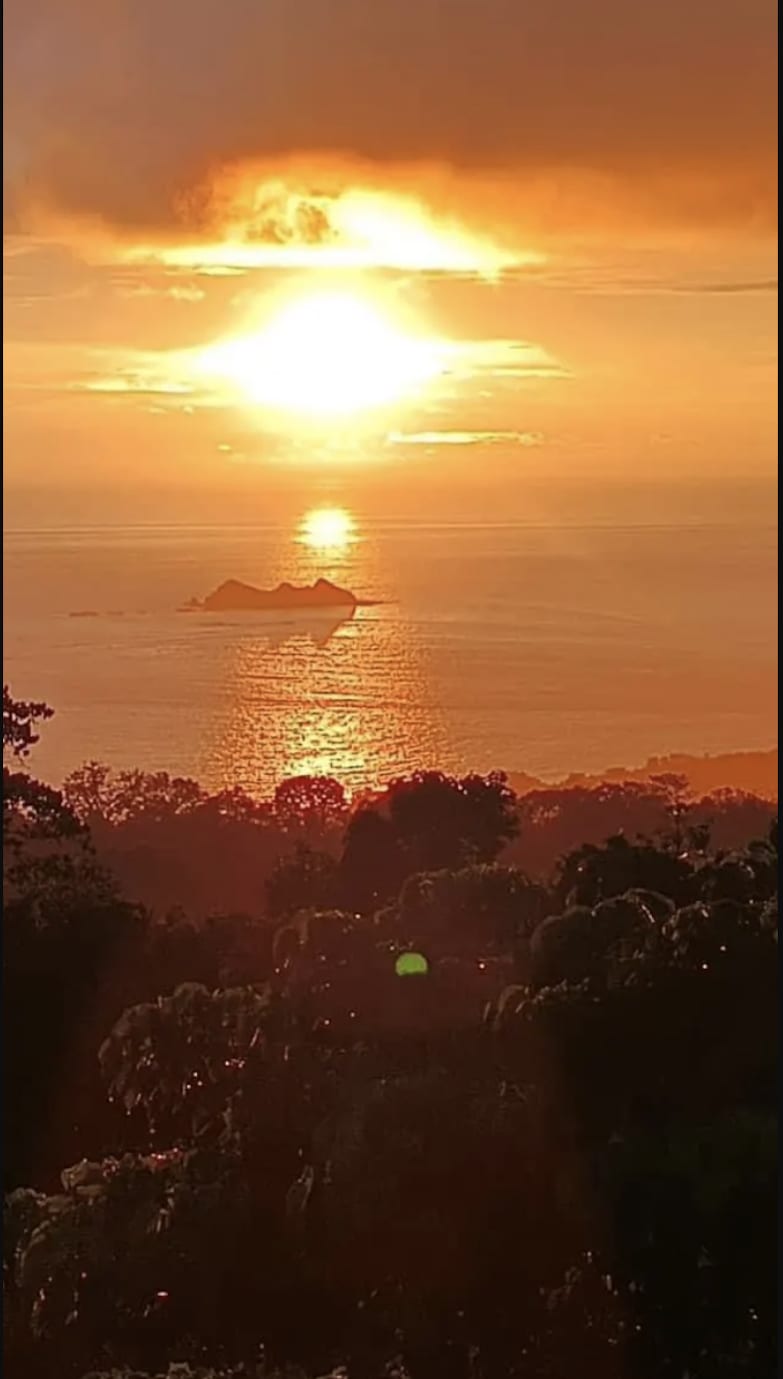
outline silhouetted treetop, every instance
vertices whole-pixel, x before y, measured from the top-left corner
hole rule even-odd
[[[12,698],[8,685],[4,685],[3,694],[3,751],[9,751],[16,757],[24,757],[40,738],[35,729],[37,723],[45,721],[53,717],[54,711],[43,702],[17,701]]]

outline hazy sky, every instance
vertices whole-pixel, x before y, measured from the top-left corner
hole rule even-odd
[[[657,485],[694,495],[695,509],[736,511],[736,485],[767,498],[775,467],[776,259],[776,10],[770,0],[547,0],[188,0],[9,0],[5,8],[5,479],[11,523],[165,517],[248,519],[314,494],[414,511],[422,493],[448,513],[524,512],[560,492],[599,505],[602,495]],[[293,352],[272,400],[290,399],[294,363],[327,394],[341,343],[374,398],[372,370],[401,374],[397,397],[328,417],[277,407],[247,370],[281,372],[279,341]],[[375,324],[322,313],[323,342],[292,337],[287,307],[334,291],[375,313]],[[241,340],[228,388],[203,380],[215,344]],[[438,342],[436,376],[407,387],[430,342]]]

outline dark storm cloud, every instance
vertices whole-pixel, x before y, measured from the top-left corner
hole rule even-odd
[[[746,219],[772,216],[776,137],[776,11],[772,0],[472,0],[71,0],[8,0],[5,9],[6,204],[15,214],[30,196],[45,197],[63,210],[97,214],[120,226],[163,226],[214,170],[236,162],[320,155],[365,160],[391,175],[395,166],[430,163],[474,173],[510,172],[531,197],[555,178],[607,185],[621,200],[655,186],[650,214]]]

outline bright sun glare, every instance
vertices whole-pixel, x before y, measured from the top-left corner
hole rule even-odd
[[[301,541],[315,550],[343,549],[354,540],[354,523],[349,513],[342,508],[323,508],[312,510],[304,517],[301,528]]]
[[[309,192],[280,180],[259,180],[252,172],[218,178],[213,188],[214,204],[223,208],[220,223],[213,226],[213,240],[162,246],[136,245],[126,255],[133,262],[155,261],[204,272],[267,267],[328,270],[382,268],[405,271],[466,272],[492,278],[511,266],[542,261],[540,253],[503,247],[448,218],[444,219],[417,199],[350,186],[331,194]]]
[[[343,416],[390,404],[414,392],[443,371],[444,351],[441,342],[408,334],[370,300],[349,292],[314,292],[293,300],[281,308],[259,332],[219,343],[199,353],[198,373],[237,390],[248,403],[307,416]]]

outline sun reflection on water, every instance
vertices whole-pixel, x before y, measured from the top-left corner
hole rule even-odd
[[[343,507],[323,507],[312,509],[305,514],[299,526],[298,539],[300,543],[316,551],[331,553],[343,551],[357,540],[355,522],[350,513]]]
[[[205,768],[209,779],[239,783],[255,795],[267,796],[281,779],[306,774],[335,776],[352,792],[373,788],[410,769],[410,763],[437,765],[447,758],[445,734],[424,648],[411,625],[399,617],[394,572],[386,568],[379,542],[359,538],[355,521],[345,508],[321,507],[307,512],[275,557],[275,577],[299,583],[333,575],[360,598],[381,599],[377,606],[358,607],[352,617],[330,624],[323,639],[304,628],[292,626],[276,637],[269,627],[242,627],[233,646],[226,648],[225,700]]]
[[[434,702],[421,648],[411,641],[391,609],[358,609],[355,617],[336,628],[324,645],[296,634],[276,645],[261,636],[245,637],[236,648],[226,684],[230,706],[213,749],[210,775],[239,783],[255,795],[267,796],[281,779],[306,774],[334,776],[351,791],[374,788],[409,769],[410,763],[434,764],[444,759],[446,746],[440,714]],[[384,695],[378,695],[379,683],[387,686]]]

